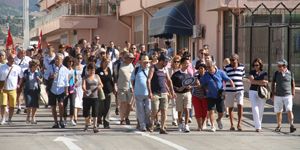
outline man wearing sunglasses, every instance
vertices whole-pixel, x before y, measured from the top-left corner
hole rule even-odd
[[[287,67],[288,64],[286,60],[282,59],[277,62],[278,68],[278,70],[274,73],[272,85],[272,99],[274,103],[274,111],[277,115],[277,122],[278,126],[276,127],[275,132],[279,132],[281,131],[282,113],[283,109],[283,105],[285,105],[285,110],[287,111],[289,124],[290,124],[290,131],[291,133],[296,131],[296,129],[293,124],[294,117],[293,114],[292,110],[293,102],[293,98],[295,95],[295,82],[293,74]]]

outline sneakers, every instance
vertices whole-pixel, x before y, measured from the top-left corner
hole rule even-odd
[[[72,126],[76,126],[77,125],[75,121],[73,120],[71,120],[71,124]]]
[[[223,125],[221,121],[221,119],[217,119],[218,128],[221,129],[223,129]]]
[[[188,123],[192,123],[192,118],[189,118],[188,121]]]
[[[210,122],[207,120],[206,123],[207,126],[211,126]]]
[[[20,114],[21,110],[19,107],[16,112],[16,114]]]
[[[126,125],[130,125],[130,120],[127,118],[125,119]]]
[[[162,134],[169,134],[165,131],[167,130],[162,129],[161,128],[159,133]]]
[[[56,123],[51,127],[54,128],[59,128],[59,124],[57,123]]]
[[[61,128],[65,128],[65,122],[64,121],[60,121],[59,125]]]
[[[189,126],[187,125],[185,125],[184,132],[188,133],[189,132],[190,132]]]
[[[115,114],[118,115],[119,115],[119,109],[117,107],[115,110]]]
[[[5,118],[3,118],[0,123],[0,125],[2,125],[6,124]]]
[[[173,126],[177,126],[177,124],[178,126],[177,121],[173,121],[172,124]]]
[[[213,125],[210,130],[212,132],[216,132],[216,129]]]
[[[178,126],[178,131],[181,132],[183,131],[183,124],[181,122]]]
[[[296,131],[296,129],[293,124],[292,126],[291,124],[290,129],[290,133],[292,133]]]

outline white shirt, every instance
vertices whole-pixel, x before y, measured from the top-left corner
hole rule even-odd
[[[52,69],[50,69],[50,75],[54,74],[55,72],[57,75],[57,76],[53,81],[52,87],[51,88],[51,92],[56,95],[59,95],[65,92],[65,87],[68,87],[69,85],[69,71],[65,66],[61,65],[61,67],[57,67],[54,63],[53,66],[54,70]]]
[[[29,63],[32,59],[30,57],[26,56],[21,59],[16,56],[14,59],[15,64],[21,67],[22,72],[23,72],[27,69],[29,68]]]
[[[18,77],[21,78],[23,78],[23,73],[21,69],[22,68],[17,65],[13,64],[12,67],[13,67],[9,75],[8,76],[9,70],[12,68],[10,67],[6,64],[2,65],[1,64],[0,71],[0,81],[4,81],[6,80],[5,86],[4,89],[7,90],[16,90],[18,85]],[[7,77],[7,81],[6,79]]]

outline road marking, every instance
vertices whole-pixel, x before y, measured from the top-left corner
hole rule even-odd
[[[53,141],[58,142],[62,142],[67,146],[69,150],[82,150],[80,147],[73,143],[73,142],[78,140],[74,139],[73,139],[65,137],[58,137]]]
[[[146,137],[150,138],[159,142],[165,144],[178,150],[187,150],[187,149],[179,145],[164,139],[160,138],[156,136],[150,135],[150,134],[138,131],[133,131],[135,132],[133,133],[139,134]],[[118,122],[119,119],[111,117],[110,120],[112,120],[113,123],[118,124],[119,124],[119,120]],[[133,127],[128,125],[124,125],[124,127],[128,129],[132,129],[134,130],[134,128]]]

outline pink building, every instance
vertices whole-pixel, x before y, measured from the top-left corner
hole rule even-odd
[[[43,33],[43,40],[53,45],[64,44],[72,45],[76,44],[79,39],[83,38],[90,42],[92,42],[94,36],[99,35],[101,39],[101,43],[108,44],[109,40],[115,41],[116,45],[124,45],[124,41],[129,39],[129,30],[127,26],[121,21],[117,19],[116,12],[116,3],[111,1],[110,4],[108,0],[42,0],[39,2],[41,13],[41,17],[38,17],[35,21],[35,27],[31,30],[30,34],[32,38],[37,38],[41,29]]]

